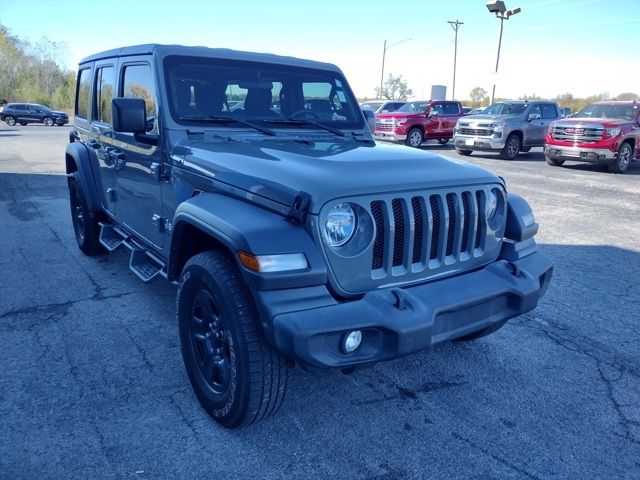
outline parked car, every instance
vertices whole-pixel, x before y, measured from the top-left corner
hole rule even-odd
[[[487,107],[480,107],[478,108],[472,108],[468,113],[467,111],[467,115],[474,115],[482,113],[485,109]]]
[[[407,103],[405,101],[393,100],[388,101],[370,101],[361,103],[360,105],[362,109],[369,109],[376,113],[384,113],[397,111],[397,110]]]
[[[556,103],[547,101],[534,101],[530,102],[526,101],[512,101],[495,103],[484,110],[481,114],[463,117],[457,123],[454,136],[454,144],[457,151],[460,155],[469,155],[474,151],[499,152],[502,159],[514,160],[520,152],[527,152],[533,147],[543,145],[546,132],[551,122],[559,118],[559,109]]]
[[[640,158],[640,105],[635,101],[606,101],[593,103],[579,112],[572,118],[563,119],[552,123],[546,136],[544,144],[544,153],[548,164],[552,166],[561,166],[566,161],[573,161],[605,164],[612,173],[624,173],[629,167],[632,161]]]
[[[561,118],[567,118],[572,116],[572,112],[571,108],[565,107],[560,107],[559,109]]]
[[[62,126],[68,123],[69,119],[67,113],[53,110],[48,107],[39,104],[25,103],[10,103],[3,107],[0,113],[0,121],[4,121],[7,125],[12,126],[18,123],[25,126],[29,123],[42,123],[47,126],[51,126],[55,125]]]
[[[127,248],[130,270],[145,283],[161,277],[177,285],[177,323],[185,368],[196,396],[209,415],[226,427],[245,426],[274,414],[282,404],[294,361],[309,370],[354,368],[396,358],[451,340],[472,340],[499,330],[507,320],[533,309],[550,284],[553,263],[538,250],[534,239],[538,226],[526,200],[507,191],[504,180],[479,167],[410,148],[376,144],[342,71],[334,65],[289,57],[198,47],[139,45],[95,54],[80,61],[74,124],[64,156],[69,190],[72,224],[78,246],[87,256]],[[230,91],[246,93],[243,109],[228,113],[224,103]],[[320,99],[329,102],[334,113],[326,116],[304,108]],[[281,98],[278,113],[271,108],[273,98]]]
[[[463,116],[462,103],[455,101],[443,101],[423,100],[408,102],[394,113],[376,114],[376,123],[375,136],[376,140],[402,142],[409,146],[418,147],[426,140],[433,139],[444,145],[452,138],[454,127],[458,119]]]

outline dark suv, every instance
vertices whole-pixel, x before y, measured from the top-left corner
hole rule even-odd
[[[0,121],[5,121],[8,126],[13,126],[17,123],[24,125],[31,123],[42,123],[47,126],[51,126],[55,125],[62,126],[68,123],[69,119],[67,113],[53,110],[48,107],[39,104],[27,103],[9,103],[0,110]]]
[[[65,157],[72,219],[78,246],[88,255],[128,248],[130,270],[146,283],[160,276],[177,285],[177,315],[183,360],[196,396],[210,415],[227,427],[249,424],[276,412],[284,399],[289,370],[294,362],[309,370],[332,368],[347,370],[406,355],[449,340],[471,340],[492,333],[511,318],[533,309],[549,284],[553,264],[538,251],[534,238],[538,226],[525,199],[508,193],[502,179],[479,167],[414,149],[376,143],[343,73],[335,65],[281,56],[196,47],[144,45],[103,52],[80,61],[74,123]],[[243,104],[230,106],[231,98]]]

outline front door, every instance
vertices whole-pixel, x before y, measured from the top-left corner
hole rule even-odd
[[[161,151],[156,145],[140,142],[134,134],[113,132],[112,154],[118,163],[116,167],[118,198],[118,220],[139,236],[161,248],[163,244],[164,232],[167,228],[167,223],[162,217],[161,187],[162,177],[161,167],[162,163]],[[156,93],[154,77],[150,61],[141,61],[136,58],[136,62],[124,63],[121,68],[121,82],[117,96],[131,98],[140,98],[145,101],[146,109],[147,127],[146,138],[158,137],[158,126],[156,108]]]
[[[533,104],[528,112],[526,120],[528,124],[523,142],[523,145],[530,146],[537,146],[543,144],[549,121],[542,118],[541,104]],[[537,119],[528,120],[532,114],[538,115]]]

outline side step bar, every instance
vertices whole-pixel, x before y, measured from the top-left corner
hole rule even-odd
[[[145,248],[134,239],[128,233],[118,226],[100,222],[101,227],[99,239],[100,243],[110,252],[123,245],[130,250],[131,254],[129,264],[129,268],[139,279],[145,283],[150,282],[159,275],[167,279],[167,271],[165,262],[151,251]]]

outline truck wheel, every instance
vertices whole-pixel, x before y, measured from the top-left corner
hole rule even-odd
[[[501,328],[507,321],[502,321],[497,324],[467,335],[458,338],[453,341],[455,342],[459,342],[472,341],[483,337],[495,332]]]
[[[439,139],[437,140],[439,144],[444,145],[448,143],[449,139],[446,139],[442,138],[444,139]]]
[[[282,355],[268,346],[258,325],[258,318],[255,306],[236,266],[227,254],[216,251],[208,251],[192,257],[186,264],[182,272],[177,297],[177,311],[183,359],[189,379],[198,399],[203,407],[216,421],[228,428],[248,425],[276,413],[284,399],[289,372],[289,361]]]
[[[424,140],[424,136],[420,128],[413,127],[409,132],[405,141],[406,145],[417,148],[422,144]]]
[[[460,155],[465,156],[469,156],[472,154],[472,150],[470,150],[460,149],[456,148],[456,152]]]
[[[547,156],[545,156],[546,163],[551,166],[555,166],[558,167],[563,165],[564,161],[565,160],[559,160],[551,158]]]
[[[43,122],[45,126],[53,126],[54,122],[52,118],[47,116],[48,117],[44,117]]]
[[[6,116],[5,119],[5,123],[9,126],[14,126],[16,123],[16,121],[14,117],[10,116]]]
[[[68,180],[72,221],[77,242],[79,247],[86,255],[93,256],[104,252],[104,248],[99,242],[99,235],[100,229],[99,220],[95,213],[89,210],[83,186],[80,180],[77,171]]]
[[[619,148],[617,157],[614,162],[608,165],[609,171],[616,174],[623,173],[628,169],[632,161],[633,149],[629,142],[624,142]]]
[[[521,148],[521,142],[520,138],[517,134],[513,133],[508,136],[505,145],[500,154],[501,158],[509,160],[513,160],[517,157],[519,152]]]

